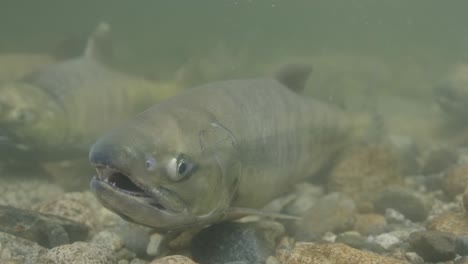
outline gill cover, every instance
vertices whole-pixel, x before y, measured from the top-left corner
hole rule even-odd
[[[212,156],[216,161],[222,173],[224,184],[224,186],[228,186],[229,194],[229,199],[228,203],[230,203],[237,189],[239,181],[238,177],[242,174],[241,168],[240,155],[236,138],[234,136],[226,127],[216,122],[211,122],[209,127],[201,131],[199,136],[201,149],[202,153]]]

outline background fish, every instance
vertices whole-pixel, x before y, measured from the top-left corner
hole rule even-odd
[[[98,135],[126,118],[139,112],[155,102],[175,94],[179,89],[175,84],[150,82],[144,79],[127,75],[110,67],[112,56],[110,46],[110,26],[105,23],[101,23],[90,36],[83,55],[79,57],[45,67],[17,81],[3,84],[0,88],[0,106],[1,158],[23,162],[28,159],[37,162],[63,161],[76,158],[85,160],[90,146],[96,139]]]
[[[159,103],[133,118],[125,125],[110,132],[95,143],[90,152],[90,161],[98,171],[91,183],[91,187],[103,205],[131,221],[163,230],[171,230],[216,222],[233,214],[250,213],[284,192],[295,182],[314,174],[335,156],[347,141],[347,135],[350,129],[344,114],[333,106],[300,96],[294,92],[302,89],[311,69],[296,67],[292,71],[289,67],[276,78],[223,81],[207,84]]]

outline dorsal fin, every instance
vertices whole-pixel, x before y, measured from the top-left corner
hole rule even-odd
[[[113,57],[113,52],[111,36],[111,25],[105,22],[100,22],[97,26],[93,32],[89,37],[86,46],[83,57],[105,64],[111,64]]]
[[[287,87],[291,90],[297,93],[301,93],[304,90],[307,79],[308,80],[309,76],[312,71],[312,67],[310,65],[298,64],[289,64],[280,68],[277,72],[275,76],[278,81]]]

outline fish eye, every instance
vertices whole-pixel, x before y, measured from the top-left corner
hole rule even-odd
[[[181,153],[177,157],[170,160],[167,167],[169,178],[174,181],[180,181],[180,180],[188,178],[193,172],[195,167],[193,163],[190,158],[186,155]]]
[[[152,157],[148,157],[145,162],[146,168],[149,171],[153,171],[155,170],[157,166],[157,162],[156,162],[155,158]]]

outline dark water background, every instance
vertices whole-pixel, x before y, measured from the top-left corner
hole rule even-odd
[[[337,53],[343,53],[376,58],[389,64],[398,71],[409,63],[419,64],[431,79],[443,74],[448,65],[468,60],[468,15],[468,2],[460,0],[448,1],[427,0],[409,1],[402,0],[382,1],[360,0],[338,1],[321,0],[317,1],[303,0],[206,0],[200,1],[146,0],[136,1],[110,0],[92,1],[14,1],[1,0],[0,5],[0,52],[22,51],[37,52],[48,51],[64,38],[72,36],[85,36],[101,21],[108,21],[113,27],[117,58],[125,65],[137,71],[162,76],[173,72],[189,60],[218,56],[218,62],[232,76],[258,73],[257,66],[278,61],[286,57],[302,58]],[[242,63],[232,63],[232,60],[244,59]]]

